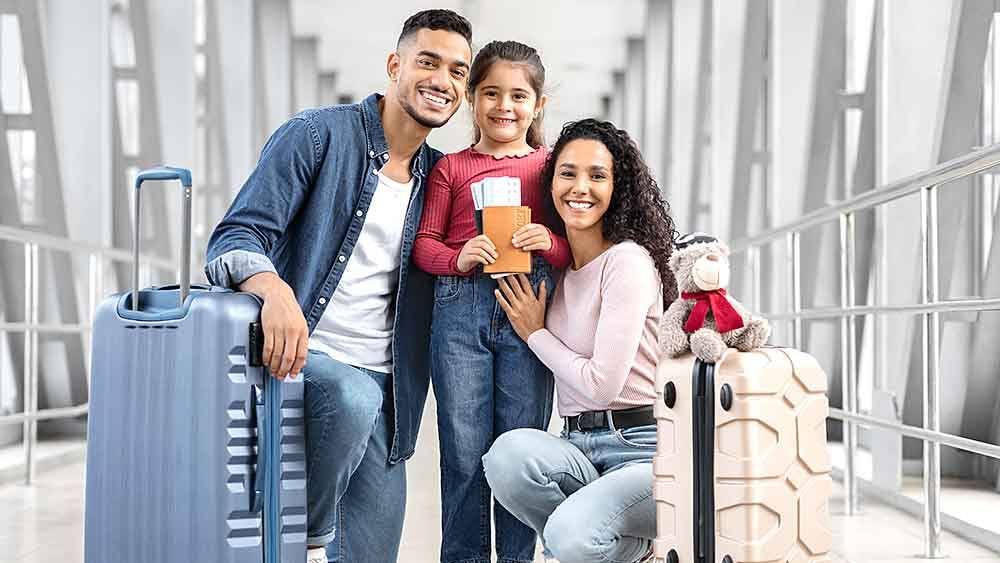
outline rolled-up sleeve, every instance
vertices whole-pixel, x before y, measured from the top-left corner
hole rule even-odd
[[[271,261],[266,255],[255,252],[240,250],[232,250],[214,259],[205,266],[206,277],[211,284],[227,287],[235,287],[253,275],[263,272],[270,272],[277,273],[276,269]]]

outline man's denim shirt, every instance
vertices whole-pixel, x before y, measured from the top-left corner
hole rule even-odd
[[[378,105],[381,96],[375,93],[359,103],[303,111],[276,130],[265,145],[257,165],[208,242],[206,274],[211,283],[232,288],[259,271],[274,271],[291,286],[304,314],[311,335],[338,285],[360,233],[378,181],[377,172],[388,160],[388,150]],[[389,462],[396,463],[412,456],[428,388],[430,320],[433,302],[433,278],[411,265],[410,256],[423,205],[425,178],[442,154],[423,143],[411,161],[414,184],[405,221],[393,332],[393,362],[394,434]]]

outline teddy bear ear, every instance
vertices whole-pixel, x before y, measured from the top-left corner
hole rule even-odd
[[[730,256],[731,252],[731,251],[727,244],[723,243],[724,242],[720,242],[718,243],[720,251],[726,256]]]
[[[672,252],[668,261],[668,266],[672,271],[676,272],[681,259],[680,254],[682,252],[676,251]]]

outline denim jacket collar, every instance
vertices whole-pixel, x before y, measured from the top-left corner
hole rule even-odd
[[[368,156],[373,159],[377,159],[380,167],[389,159],[389,147],[386,139],[378,103],[385,97],[381,94],[373,93],[364,99],[360,104],[362,117],[365,124],[366,137]],[[420,176],[425,178],[425,159],[426,153],[429,149],[425,140],[413,156],[411,170]]]

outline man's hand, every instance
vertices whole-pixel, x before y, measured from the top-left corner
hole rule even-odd
[[[509,276],[498,280],[499,289],[495,290],[495,295],[501,307],[506,313],[513,328],[520,338],[526,342],[531,334],[536,331],[544,328],[545,315],[546,311],[547,288],[544,280],[540,284],[538,295],[536,296],[527,277],[521,274],[514,276]]]
[[[485,235],[480,235],[468,240],[461,250],[457,262],[457,269],[463,273],[468,272],[478,264],[486,265],[495,262],[498,256],[496,248],[493,242]]]
[[[272,375],[279,380],[283,380],[286,376],[297,377],[305,364],[308,347],[308,331],[306,321],[292,289],[278,276],[272,272],[261,272],[250,277],[240,284],[240,290],[256,294],[263,300],[261,319],[264,334],[263,363],[268,366]]]

